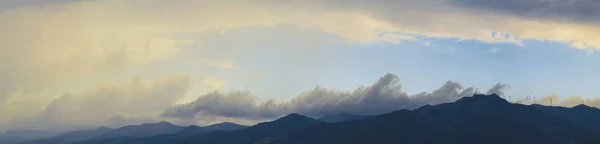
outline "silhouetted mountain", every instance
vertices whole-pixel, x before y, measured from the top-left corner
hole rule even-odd
[[[195,139],[207,137],[227,132],[228,131],[241,130],[239,129],[247,128],[247,126],[240,125],[232,123],[226,122],[202,127],[193,125],[185,128],[176,133],[172,134],[166,134],[149,137],[132,139],[123,139],[125,138],[117,139],[113,139],[102,141],[97,141],[96,144],[163,144],[167,144],[174,143],[174,141],[178,141],[184,139],[193,138]],[[85,144],[90,144],[89,142]]]
[[[110,128],[104,127],[100,127],[92,130],[89,130],[73,131],[58,136],[47,138],[39,139],[28,141],[19,144],[69,144],[89,139],[96,137],[110,131],[115,130]]]
[[[345,113],[341,113],[341,114],[332,115],[328,115],[317,119],[323,122],[330,123],[335,123],[339,122],[348,121],[359,120],[367,118],[367,116],[358,115],[354,115]]]
[[[138,125],[126,126],[110,131],[86,141],[93,141],[115,139],[129,139],[147,137],[155,136],[163,134],[173,134],[183,129],[183,127],[177,126],[167,122],[161,122],[157,123],[144,124]]]
[[[22,142],[35,139],[46,138],[56,136],[62,134],[58,132],[37,131],[35,130],[9,130],[4,132],[0,132],[0,144],[10,144]]]
[[[216,134],[212,136],[207,136],[199,138],[194,138],[184,139],[169,143],[184,144],[194,144],[198,143],[215,144],[254,144],[258,142],[270,139],[276,139],[287,136],[291,134],[307,128],[314,125],[322,123],[321,121],[301,115],[297,114],[291,114],[286,116],[285,116],[271,122],[260,123],[254,126],[239,130],[235,131],[228,132]]]
[[[439,143],[452,144],[501,144],[512,143],[535,144],[558,144],[581,143],[590,141],[594,135],[569,121],[543,112],[535,107],[510,103],[496,95],[476,95],[472,97],[466,97],[451,103],[422,107],[413,111],[402,110],[358,121],[351,121],[317,125],[293,134],[288,137],[270,142],[268,144],[365,144],[369,143],[386,144],[394,144],[398,143],[409,144],[435,144]]]
[[[204,127],[196,126],[194,125],[187,127],[180,131],[175,134],[175,135],[180,136],[188,136],[205,134],[206,133],[216,131],[230,131],[242,129],[248,127],[246,126],[245,126],[233,123],[225,122],[223,123],[222,123],[211,125]]]
[[[368,144],[372,143],[381,144],[395,144],[399,143],[408,144],[483,144],[578,144],[600,140],[600,132],[599,128],[600,118],[600,110],[583,105],[571,108],[540,106],[542,105],[524,105],[510,103],[496,95],[473,95],[475,96],[462,98],[452,103],[441,104],[433,106],[427,105],[414,110],[400,110],[359,120],[348,120],[331,123],[327,123],[297,114],[291,114],[270,122],[261,123],[250,127],[232,131],[216,131],[206,132],[207,127],[190,126],[176,133],[135,139],[124,137],[103,139],[80,144]],[[230,127],[226,123],[215,127]],[[347,117],[343,114],[334,117]]]
[[[249,126],[241,125],[229,122],[222,122],[224,123],[221,123],[210,125],[203,128],[214,130],[223,131],[237,130],[245,128],[246,128]]]
[[[600,109],[583,105],[579,105],[571,108],[536,105],[531,105],[541,110],[546,113],[562,118],[568,120],[582,128],[584,128],[594,133],[599,134],[598,136],[600,137]]]

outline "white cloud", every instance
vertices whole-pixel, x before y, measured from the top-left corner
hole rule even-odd
[[[495,48],[491,48],[490,51],[491,53],[495,54],[501,51],[501,49],[494,47]]]

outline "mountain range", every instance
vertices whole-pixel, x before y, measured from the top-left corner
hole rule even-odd
[[[579,105],[571,108],[536,105],[525,105],[511,103],[494,94],[490,95],[477,95],[470,97],[464,97],[454,102],[436,105],[428,105],[412,110],[399,110],[380,115],[364,116],[341,113],[316,119],[298,114],[290,114],[269,122],[264,122],[248,127],[231,123],[224,123],[203,127],[195,126],[183,127],[164,122],[121,127],[117,129],[99,128],[94,130],[70,132],[56,137],[28,141],[21,144],[368,144],[372,143],[383,144],[436,144],[440,143],[451,144],[507,144],[581,144],[600,140],[600,109],[583,105]]]
[[[115,129],[113,129],[105,127],[101,127],[91,130],[86,130],[74,131],[63,134],[58,136],[27,141],[20,143],[21,144],[67,144],[81,141],[93,138],[113,130]]]
[[[22,142],[30,140],[37,139],[46,138],[56,136],[61,134],[62,133],[54,132],[43,131],[31,130],[9,130],[4,132],[0,132],[0,144],[13,144]]]
[[[368,143],[387,144],[403,143],[408,144],[434,144],[438,143],[455,144],[504,144],[508,143],[515,144],[568,144],[575,143],[579,144],[600,139],[600,133],[593,132],[600,127],[579,126],[576,121],[569,120],[566,115],[561,115],[553,110],[543,110],[538,106],[530,106],[510,103],[496,95],[476,95],[472,97],[465,97],[453,103],[442,104],[434,106],[425,106],[412,111],[406,110],[401,110],[377,116],[363,120],[320,125],[314,126],[274,142],[271,144],[364,144]],[[573,113],[580,113],[579,108],[562,108]],[[590,117],[580,117],[581,121],[589,121]],[[594,113],[600,113],[599,109],[589,109]]]

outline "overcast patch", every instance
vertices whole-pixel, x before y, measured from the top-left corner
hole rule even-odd
[[[20,8],[30,6],[38,6],[48,4],[65,3],[81,1],[86,1],[84,0],[4,0],[0,1],[0,12],[11,9]]]
[[[450,0],[450,3],[456,4],[464,7],[490,10],[498,12],[503,12],[523,16],[551,18],[567,20],[580,20],[587,21],[591,20],[598,21],[600,20],[600,1],[596,0]]]

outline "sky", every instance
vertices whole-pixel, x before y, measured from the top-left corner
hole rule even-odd
[[[379,114],[401,109],[413,109],[424,105],[450,102],[476,93],[497,94],[514,102],[526,104],[534,103],[571,107],[583,103],[600,108],[600,75],[600,3],[596,0],[332,0],[325,1],[309,0],[178,0],[1,0],[0,5],[0,114],[0,130],[23,129],[63,131],[104,126],[116,127],[150,122],[167,121],[182,125],[207,125],[226,121],[249,125],[274,119],[289,113],[297,113],[315,117],[339,113],[365,114]]]

